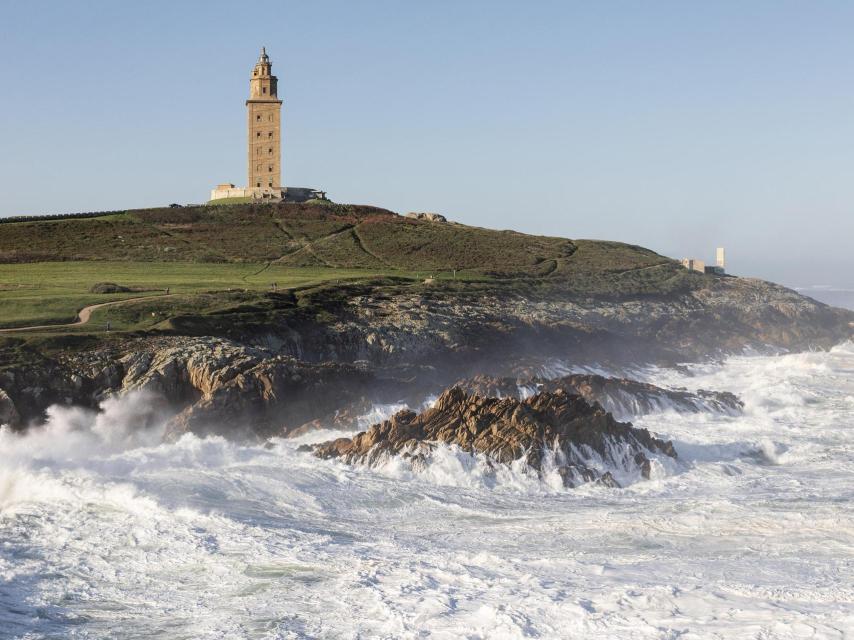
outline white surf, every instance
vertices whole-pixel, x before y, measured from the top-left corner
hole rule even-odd
[[[396,460],[374,469],[318,460],[295,450],[300,443],[332,437],[332,432],[315,433],[300,440],[279,440],[269,449],[187,436],[176,444],[158,445],[158,426],[136,429],[144,397],[108,403],[101,414],[55,408],[45,429],[22,437],[4,431],[0,437],[0,637],[85,638],[851,638],[854,617],[854,345],[845,344],[827,353],[732,358],[721,366],[693,367],[693,377],[667,370],[646,373],[657,384],[734,391],[745,401],[744,415],[653,413],[634,422],[674,441],[682,462],[622,490],[587,485],[571,491],[518,465],[494,473],[479,460],[443,448],[422,472]],[[378,407],[372,420],[400,407]]]

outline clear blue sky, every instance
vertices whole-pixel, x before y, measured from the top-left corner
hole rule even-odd
[[[245,183],[245,106],[249,74],[262,44],[271,55],[284,101],[284,184],[325,188],[335,201],[373,204],[399,211],[437,211],[469,224],[572,237],[618,239],[648,246],[671,256],[694,255],[711,260],[715,245],[727,246],[732,271],[796,285],[854,285],[854,2],[699,2],[373,2],[12,2],[0,1],[0,173],[3,181],[0,216],[123,208],[203,201],[217,182]]]

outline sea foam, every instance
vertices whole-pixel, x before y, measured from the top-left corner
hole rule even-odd
[[[10,637],[90,637],[297,638],[301,637],[640,638],[689,637],[846,638],[854,624],[854,475],[854,348],[849,342],[828,352],[732,358],[721,365],[691,366],[691,377],[675,370],[649,370],[646,375],[656,384],[732,391],[746,401],[743,414],[653,412],[634,422],[675,441],[681,465],[617,490],[590,484],[570,491],[518,464],[498,467],[449,447],[436,448],[431,464],[419,470],[395,460],[374,469],[319,460],[296,449],[303,441],[336,435],[322,432],[261,447],[187,435],[174,444],[159,444],[160,418],[144,415],[144,398],[111,399],[97,412],[53,408],[46,426],[27,435],[0,433],[0,629]]]

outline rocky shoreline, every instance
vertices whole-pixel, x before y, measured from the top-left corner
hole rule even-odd
[[[177,317],[172,330],[56,351],[32,352],[23,363],[0,367],[0,422],[19,430],[38,423],[52,403],[96,408],[103,399],[136,390],[148,391],[174,415],[166,432],[170,440],[188,432],[261,440],[322,427],[355,428],[355,419],[376,403],[400,402],[413,406],[457,383],[474,394],[516,397],[544,392],[576,394],[623,418],[670,405],[675,411],[739,411],[738,399],[719,394],[664,390],[630,380],[591,376],[542,375],[555,358],[573,367],[596,364],[613,369],[643,363],[668,365],[753,350],[768,352],[829,347],[851,337],[852,313],[829,307],[777,285],[740,278],[707,278],[705,287],[676,294],[593,298],[555,292],[474,292],[440,287],[413,292],[404,287],[342,285],[324,306],[295,313],[274,311],[263,318],[246,313],[218,318],[220,330],[200,334],[186,329],[193,321]]]

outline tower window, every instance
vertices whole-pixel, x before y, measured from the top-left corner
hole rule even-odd
[[[268,186],[271,187],[273,186],[272,181],[268,183]]]
[[[256,121],[260,121],[261,119],[261,115],[259,114],[260,115],[256,115]]]
[[[273,150],[272,148],[268,148],[268,151],[272,156]]]
[[[268,171],[272,173],[273,172],[273,168],[272,166],[268,166]]]
[[[256,137],[260,137],[261,136],[261,132],[260,131],[256,133]]]
[[[268,138],[272,138],[273,136],[273,132],[268,132]]]
[[[262,88],[262,93],[265,94],[267,93],[267,88],[265,87]]]
[[[256,184],[257,187],[260,187],[261,185],[260,181],[259,183],[258,181]]]

